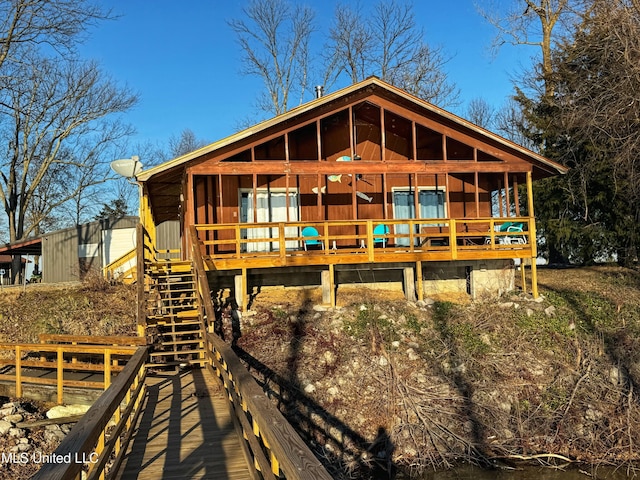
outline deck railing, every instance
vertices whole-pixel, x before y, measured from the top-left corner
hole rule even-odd
[[[534,220],[530,217],[502,217],[465,219],[444,218],[436,219],[334,221],[224,224],[200,224],[195,226],[196,234],[201,242],[206,262],[212,262],[216,269],[239,268],[239,262],[251,262],[256,266],[275,266],[353,262],[475,259],[492,258],[529,258],[534,251],[535,235]],[[506,225],[521,225],[522,231],[507,231]],[[303,230],[315,232],[312,236],[302,234]]]
[[[240,436],[245,457],[256,469],[264,480],[276,480],[276,478],[285,478],[289,480],[329,480],[331,477],[293,428],[271,402],[242,363],[230,346],[213,333],[208,333],[206,337],[206,352],[209,362],[207,366],[219,377],[226,390],[235,427]],[[193,236],[193,260],[200,294],[206,315],[212,325],[215,314],[201,251],[202,246],[196,236]]]
[[[79,345],[81,342],[69,343],[40,343],[28,344],[0,343],[0,381],[15,383],[15,397],[29,396],[25,389],[35,385],[46,386],[55,386],[57,403],[63,404],[65,388],[107,389],[112,384],[112,376],[122,371],[123,366],[136,351],[136,347],[111,345]],[[78,373],[102,375],[100,380],[75,379],[69,378]]]
[[[141,410],[144,393],[145,363],[148,357],[148,347],[138,347],[124,368],[105,392],[97,400],[62,441],[51,457],[65,460],[60,462],[45,463],[42,467],[32,478],[36,480],[81,479],[94,480],[118,471],[133,433],[137,418]]]

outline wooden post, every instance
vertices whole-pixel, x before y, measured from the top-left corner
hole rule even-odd
[[[21,363],[21,347],[18,345],[16,345],[15,350],[15,355],[16,357],[15,362],[16,376],[15,374],[16,381],[15,394],[18,398],[23,396],[22,387]]]
[[[105,390],[110,386],[111,382],[111,351],[107,348],[104,352],[104,388]]]
[[[539,295],[537,281],[537,266],[536,262],[537,256],[537,237],[536,233],[534,209],[532,183],[532,175],[530,171],[526,175],[528,209],[529,211],[529,240],[531,247],[531,284],[532,294],[534,298],[538,298]]]
[[[64,366],[63,347],[58,347],[57,350],[57,402],[59,405],[63,404],[64,372]]]
[[[526,293],[526,279],[525,268],[526,268],[525,264],[524,259],[520,259],[521,261],[520,267],[521,271],[521,279],[522,289],[522,293]]]
[[[145,238],[144,231],[144,226],[138,222],[136,230],[136,269],[137,311],[137,318],[138,332],[140,336],[144,336],[144,328],[146,324],[146,310],[145,287],[145,261],[144,257],[145,253],[144,242]]]
[[[335,307],[336,305],[336,296],[335,275],[334,264],[332,263],[330,264],[329,265],[330,297],[330,303],[331,307]]]
[[[423,279],[422,274],[422,264],[421,260],[416,262],[416,267],[417,295],[418,301],[423,301],[424,299]]]
[[[242,306],[243,312],[247,310],[248,303],[247,298],[247,269],[243,268],[241,271],[241,275],[236,275],[234,278],[234,284],[235,298],[237,305]]]
[[[333,283],[331,279],[331,274],[330,270],[322,270],[321,273],[322,303],[326,305],[331,305],[332,297],[331,291],[333,287]]]
[[[407,267],[403,269],[404,290],[406,299],[409,301],[414,302],[416,301],[415,282],[414,270],[413,267]]]
[[[449,222],[449,240],[451,256],[452,261],[457,259],[457,229],[456,220],[450,217]]]

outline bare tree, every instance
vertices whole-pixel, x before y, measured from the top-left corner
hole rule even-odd
[[[131,133],[130,129],[116,119],[111,121],[111,115],[125,111],[137,102],[136,96],[105,78],[96,64],[70,60],[63,63],[57,59],[47,59],[31,54],[22,57],[22,61],[9,71],[0,94],[0,117],[4,117],[4,127],[0,132],[0,145],[7,154],[0,166],[0,199],[8,220],[10,242],[15,241],[36,233],[45,219],[59,207],[87,187],[86,180],[91,177],[97,182],[103,181],[105,176],[88,176],[90,171],[103,162],[102,152],[118,140]],[[82,172],[88,175],[80,176],[86,181],[76,184],[69,182],[69,171]]]
[[[326,64],[324,86],[331,86],[341,74],[345,73],[353,84],[367,77],[370,52],[374,42],[373,33],[367,21],[362,21],[367,17],[361,5],[358,1],[353,8],[348,4],[338,4],[335,10],[333,22],[329,30],[329,41],[326,46],[324,55]]]
[[[458,95],[457,87],[449,81],[444,69],[448,59],[441,48],[428,45],[424,40],[424,30],[417,25],[412,4],[381,0],[375,4],[369,13],[358,4],[352,9],[349,5],[339,4],[336,8],[328,42],[325,49],[328,53],[327,72],[325,76],[330,82],[339,78],[341,74],[345,74],[351,82],[357,82],[369,76],[374,75],[425,100],[444,106],[456,104]]]
[[[308,83],[309,53],[309,41],[314,28],[315,13],[308,7],[299,5],[293,6],[285,0],[252,0],[247,8],[243,9],[246,20],[235,19],[227,22],[235,33],[244,56],[243,61],[244,73],[262,78],[265,84],[266,92],[259,105],[262,110],[276,114],[280,114],[288,110],[294,102],[293,98],[294,90],[299,93],[300,104]]]
[[[469,103],[466,113],[466,118],[477,125],[486,128],[490,128],[492,125],[496,117],[495,110],[484,98],[474,98]]]
[[[536,150],[538,146],[533,144],[532,140],[524,134],[529,128],[528,123],[522,110],[522,107],[515,99],[511,98],[494,114],[494,128],[504,137],[518,144],[526,147],[532,150]]]
[[[103,10],[98,3],[92,0],[6,0],[0,2],[0,68],[8,61],[20,61],[19,52],[27,49],[31,50],[45,44],[60,52],[71,52],[83,34],[92,26],[101,20],[112,18],[110,12]]]
[[[208,144],[205,140],[198,139],[193,131],[189,129],[184,129],[179,136],[172,136],[169,140],[169,144],[168,144],[171,157],[172,158],[178,157],[196,150]]]
[[[554,93],[553,77],[552,54],[554,43],[559,40],[579,22],[590,0],[512,0],[511,5],[505,9],[503,4],[486,10],[481,7],[477,7],[482,16],[497,29],[497,33],[492,46],[496,52],[503,44],[508,43],[515,45],[527,45],[539,48],[541,61],[541,74],[544,84],[545,95],[550,98]]]

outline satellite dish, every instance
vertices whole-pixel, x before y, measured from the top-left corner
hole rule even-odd
[[[142,171],[142,165],[140,161],[138,156],[133,156],[129,159],[121,159],[115,160],[110,163],[111,168],[118,174],[124,177],[129,178],[135,178],[137,174]]]

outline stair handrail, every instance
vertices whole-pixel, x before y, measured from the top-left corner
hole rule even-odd
[[[273,480],[284,477],[289,480],[328,480],[332,478],[292,426],[266,395],[229,345],[214,333],[206,333],[207,344],[206,353],[211,361],[207,365],[221,380],[227,392],[232,408],[234,424],[238,432],[245,455],[260,472],[263,478]],[[199,286],[198,291],[202,298],[207,317],[210,321],[215,318],[215,313],[201,250],[203,246],[197,235],[196,227],[191,225],[192,255],[194,268]],[[266,450],[269,454],[269,458],[264,454]]]
[[[133,249],[127,252],[116,259],[107,265],[103,269],[103,275],[108,281],[117,280],[115,277],[115,274],[118,268],[125,266],[129,262],[135,260],[137,253],[137,249],[134,247]],[[136,265],[134,261],[134,265],[126,270],[125,270],[119,274],[123,278],[127,277],[130,273],[135,278]]]

